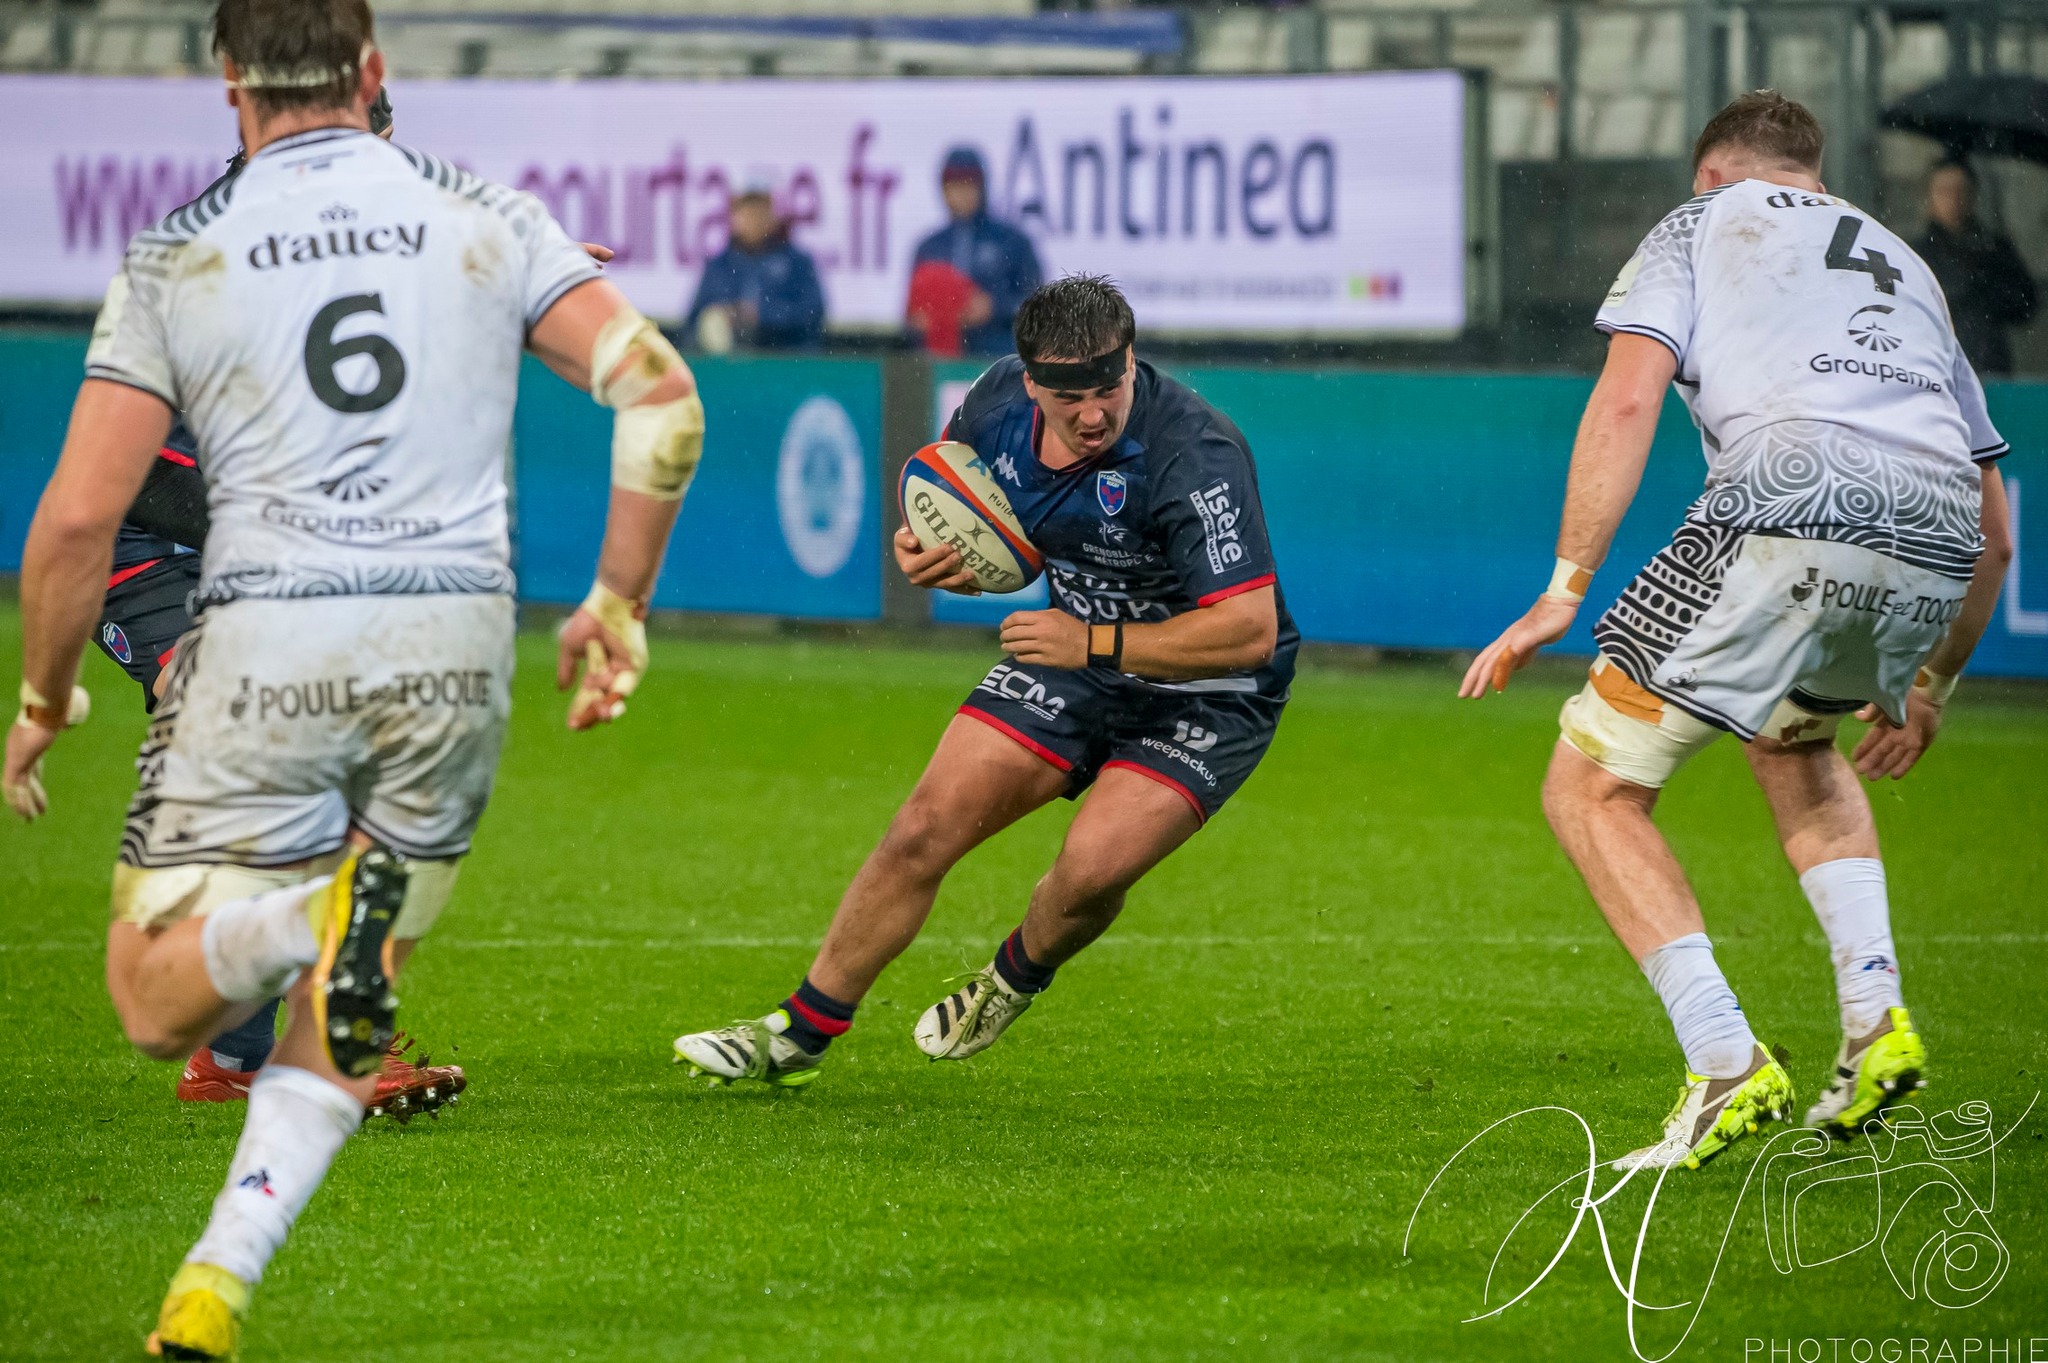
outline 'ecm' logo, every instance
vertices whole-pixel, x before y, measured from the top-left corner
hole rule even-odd
[[[1066,698],[1048,693],[1045,687],[1028,674],[1007,664],[997,664],[987,675],[977,688],[1017,702],[1038,716],[1049,721],[1058,719],[1064,708]]]

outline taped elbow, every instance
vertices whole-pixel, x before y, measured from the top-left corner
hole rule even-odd
[[[590,366],[592,399],[615,410],[613,444],[613,487],[664,500],[680,500],[689,486],[701,456],[705,414],[686,363],[652,322],[629,307],[617,313],[601,328],[593,344]]]
[[[684,397],[627,408],[615,414],[612,456],[612,484],[617,488],[668,501],[680,500],[687,491],[701,457],[705,425],[702,402],[693,391]]]

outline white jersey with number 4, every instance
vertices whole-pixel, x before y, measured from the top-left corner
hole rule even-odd
[[[1754,179],[1711,190],[1670,214],[1651,232],[1615,282],[1595,320],[1601,331],[1639,334],[1663,342],[1678,358],[1677,386],[1701,431],[1709,468],[1706,491],[1687,518],[1697,523],[1854,543],[1952,577],[1968,578],[1981,547],[1979,462],[1996,459],[2008,449],[1988,420],[1982,388],[1956,340],[1943,295],[1930,270],[1902,239],[1841,198]]]
[[[212,512],[200,600],[213,605],[247,597],[511,592],[504,461],[526,333],[565,292],[599,271],[537,201],[360,131],[325,128],[263,146],[240,173],[133,240],[99,317],[88,356],[88,376],[140,387],[184,412],[199,444]]]

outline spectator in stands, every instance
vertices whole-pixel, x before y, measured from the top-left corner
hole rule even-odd
[[[809,348],[820,342],[825,315],[825,303],[815,264],[809,254],[790,242],[787,224],[778,218],[770,192],[763,188],[749,188],[732,199],[728,214],[729,239],[726,249],[705,264],[685,325],[685,333],[703,349],[718,352],[741,346],[768,349]]]
[[[964,145],[948,151],[941,169],[941,190],[952,221],[923,240],[916,250],[910,294],[906,304],[906,320],[928,348],[939,354],[1001,355],[1012,350],[1011,325],[1018,306],[1043,280],[1034,244],[1023,232],[988,215],[986,200],[986,175],[981,156]]]
[[[2007,328],[2030,321],[2037,308],[2036,288],[2026,265],[2008,238],[1984,225],[1977,217],[1977,186],[1974,173],[1963,161],[1949,160],[1939,163],[1930,174],[1927,191],[1928,229],[1914,246],[1933,271],[1946,296],[1957,337],[1979,374],[2009,374],[2014,366]]]

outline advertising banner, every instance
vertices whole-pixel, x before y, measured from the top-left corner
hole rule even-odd
[[[1282,585],[1305,639],[1419,649],[1479,649],[1522,614],[1549,581],[1571,445],[1592,381],[1564,376],[1216,368],[1189,368],[1175,373],[1238,422],[1252,446]],[[1975,675],[2048,676],[2048,384],[1988,383],[1990,414],[2014,449],[2000,464],[2012,497],[2017,551],[1995,616],[1969,668]],[[1664,545],[1705,483],[1700,437],[1677,397],[1669,395],[1641,487],[1561,652],[1592,655],[1591,626],[1648,558]]]
[[[1479,649],[1518,616],[1548,581],[1570,444],[1592,381],[1562,376],[1190,367],[1174,371],[1239,423],[1252,447],[1284,591],[1307,640],[1394,648]],[[701,358],[694,363],[708,407],[705,460],[686,502],[655,599],[664,608],[846,619],[880,618],[884,536],[901,523],[893,489],[880,486],[881,364],[865,360]],[[529,360],[515,425],[515,549],[523,598],[566,605],[582,599],[593,573],[609,484],[609,413]],[[2048,677],[2048,384],[2000,382],[1986,386],[1992,416],[2014,449],[2002,462],[2017,547],[1997,609],[1969,670],[1975,676]],[[82,335],[0,333],[0,574],[18,570],[26,529],[59,448],[84,359]],[[1557,651],[1590,656],[1590,624],[1665,541],[1704,482],[1698,435],[1675,398],[1668,399],[1641,489],[1573,630]],[[1044,607],[1043,585],[1007,599],[930,595],[933,619],[991,626],[1010,610]],[[937,405],[947,415],[974,367],[942,366],[935,378]]]
[[[881,615],[879,462],[881,371],[872,360],[702,359],[693,364],[707,408],[705,454],[675,529],[654,599],[656,608],[869,620]],[[609,494],[612,414],[529,358],[521,390],[514,437],[516,552],[521,594],[527,600],[573,605],[582,600],[591,582]]]
[[[917,244],[948,221],[938,176],[949,150],[970,147],[985,165],[989,207],[1032,239],[1044,275],[1091,270],[1118,278],[1146,328],[1211,333],[1453,333],[1465,323],[1465,87],[1457,72],[1394,72],[1324,76],[957,81],[512,82],[392,80],[397,138],[541,197],[574,236],[614,247],[613,277],[651,316],[682,316],[704,262],[726,246],[726,203],[742,187],[767,188],[821,274],[831,323],[869,328],[900,325]],[[0,79],[0,208],[9,249],[0,259],[0,299],[81,302],[100,296],[128,236],[204,188],[235,148],[236,128],[218,81],[11,75]]]

